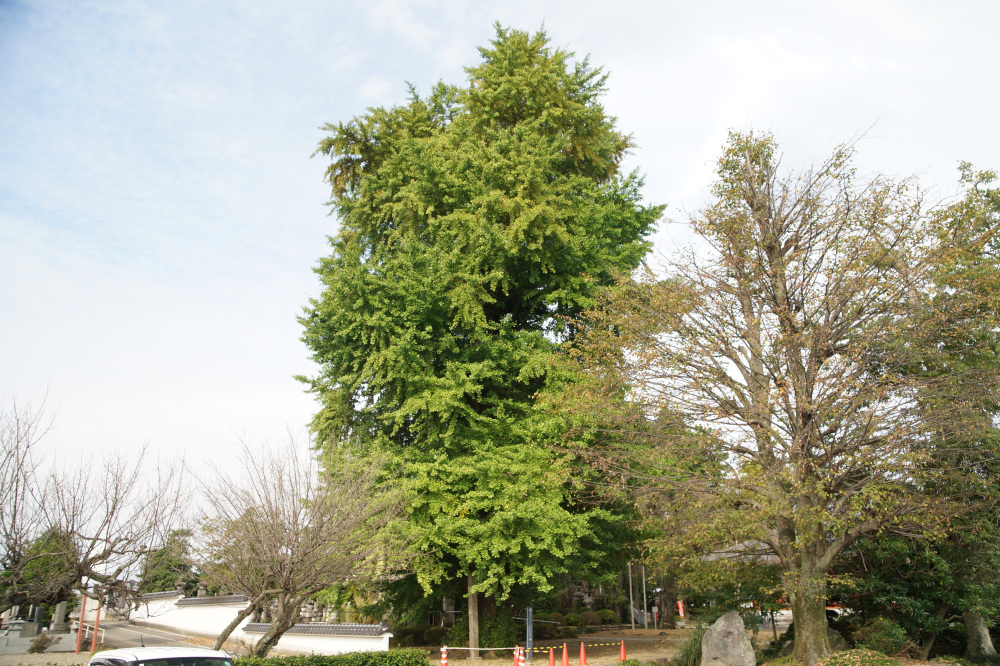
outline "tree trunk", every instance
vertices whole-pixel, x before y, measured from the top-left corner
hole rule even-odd
[[[479,649],[479,621],[478,594],[472,591],[475,581],[474,575],[470,574],[467,579],[468,585],[468,608],[469,630],[469,638],[470,658],[476,660],[480,659]]]
[[[246,617],[259,610],[260,604],[263,600],[266,594],[262,594],[251,601],[249,605],[238,613],[236,617],[220,634],[213,646],[212,650],[221,650],[225,642],[233,632]]]
[[[936,638],[937,633],[931,633],[923,636],[920,642],[917,658],[921,661],[928,661],[929,653],[932,648]]]
[[[997,655],[990,636],[988,628],[982,616],[972,611],[966,611],[963,616],[967,639],[965,658],[970,659],[978,659]]]
[[[921,660],[925,661],[929,659],[929,654],[936,639],[937,633],[930,633],[924,635],[921,639],[918,657]],[[939,620],[943,621],[950,607],[943,604],[938,607],[936,612],[936,616]]]
[[[798,572],[786,574],[786,589],[790,594],[794,626],[794,656],[797,661],[812,666],[832,652],[827,632],[826,605],[826,581],[825,572],[817,571],[811,562],[803,562]],[[806,554],[802,553],[801,558],[806,560]]]
[[[253,656],[264,658],[278,642],[283,634],[298,620],[300,601],[294,601],[288,602],[279,596],[277,607],[272,615],[271,623],[268,629],[253,647]]]
[[[676,625],[677,587],[675,578],[671,576],[665,579],[661,585],[663,591],[661,594],[662,603],[661,614],[661,623],[663,628],[674,629]]]

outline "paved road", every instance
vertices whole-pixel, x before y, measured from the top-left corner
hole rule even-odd
[[[101,628],[106,630],[104,642],[120,647],[138,647],[143,644],[148,647],[157,646],[189,646],[202,647],[188,641],[187,636],[160,629],[155,629],[143,626],[130,625],[122,622],[115,623],[101,624]]]

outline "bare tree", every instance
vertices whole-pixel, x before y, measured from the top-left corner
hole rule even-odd
[[[404,541],[393,538],[389,529],[402,507],[402,494],[380,478],[382,467],[378,460],[334,453],[325,457],[321,466],[291,443],[277,450],[253,451],[245,445],[236,477],[217,470],[217,477],[202,483],[208,511],[202,527],[206,539],[203,581],[250,596],[250,603],[218,638],[215,645],[218,650],[236,627],[255,610],[269,610],[270,627],[252,648],[255,655],[265,657],[283,634],[298,621],[300,605],[316,592],[335,584],[370,579],[396,568],[405,560]]]
[[[41,603],[74,589],[95,598],[99,593],[90,589],[98,585],[101,594],[114,597],[124,612],[138,605],[140,598],[135,581],[146,553],[161,547],[180,519],[180,475],[171,467],[159,466],[153,474],[144,467],[145,448],[130,460],[124,455],[109,455],[96,470],[89,461],[73,466],[45,465],[37,454],[38,442],[48,429],[42,411],[14,404],[0,414],[0,552],[5,585],[4,603],[8,608],[22,599]]]
[[[617,425],[657,443],[655,460],[629,464],[670,489],[658,511],[686,528],[680,538],[766,544],[780,561],[795,620],[795,657],[812,665],[831,651],[825,626],[826,574],[838,553],[860,536],[886,529],[919,530],[942,523],[957,506],[933,491],[944,475],[962,471],[941,468],[940,447],[959,431],[985,427],[981,416],[996,399],[997,370],[971,367],[941,374],[942,333],[961,339],[956,328],[973,323],[971,303],[936,296],[935,273],[949,252],[946,239],[936,236],[912,182],[879,178],[859,183],[846,148],[810,172],[782,177],[772,138],[734,133],[719,163],[713,203],[690,220],[707,250],[674,262],[668,279],[628,282],[591,315],[582,357],[603,387],[588,393],[630,397],[630,409],[618,409],[618,418],[634,415],[638,423]]]

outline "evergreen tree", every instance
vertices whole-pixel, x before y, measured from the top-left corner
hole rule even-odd
[[[548,363],[560,345],[574,334],[565,321],[593,303],[597,289],[637,266],[649,247],[646,239],[663,208],[641,204],[641,178],[620,173],[621,161],[632,143],[598,103],[608,77],[585,59],[572,64],[572,54],[549,46],[548,37],[499,27],[463,88],[438,84],[425,99],[413,92],[407,105],[373,109],[349,122],[329,125],[318,152],[331,158],[326,177],[332,188],[332,208],[342,221],[331,253],[317,268],[325,289],[300,318],[320,374],[306,381],[322,405],[312,425],[320,447],[377,447],[397,452],[416,493],[409,515],[424,553],[416,574],[425,587],[467,576],[472,607],[479,591],[503,600],[516,585],[547,589],[553,577],[574,567],[589,568],[613,514],[579,504],[570,456],[547,447],[567,426],[536,399],[573,378]]]

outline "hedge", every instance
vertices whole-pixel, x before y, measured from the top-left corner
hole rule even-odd
[[[304,655],[261,658],[257,657],[243,657],[235,660],[235,666],[428,666],[428,654],[425,650],[413,649],[399,649],[390,651],[370,652],[359,652],[336,655]]]

